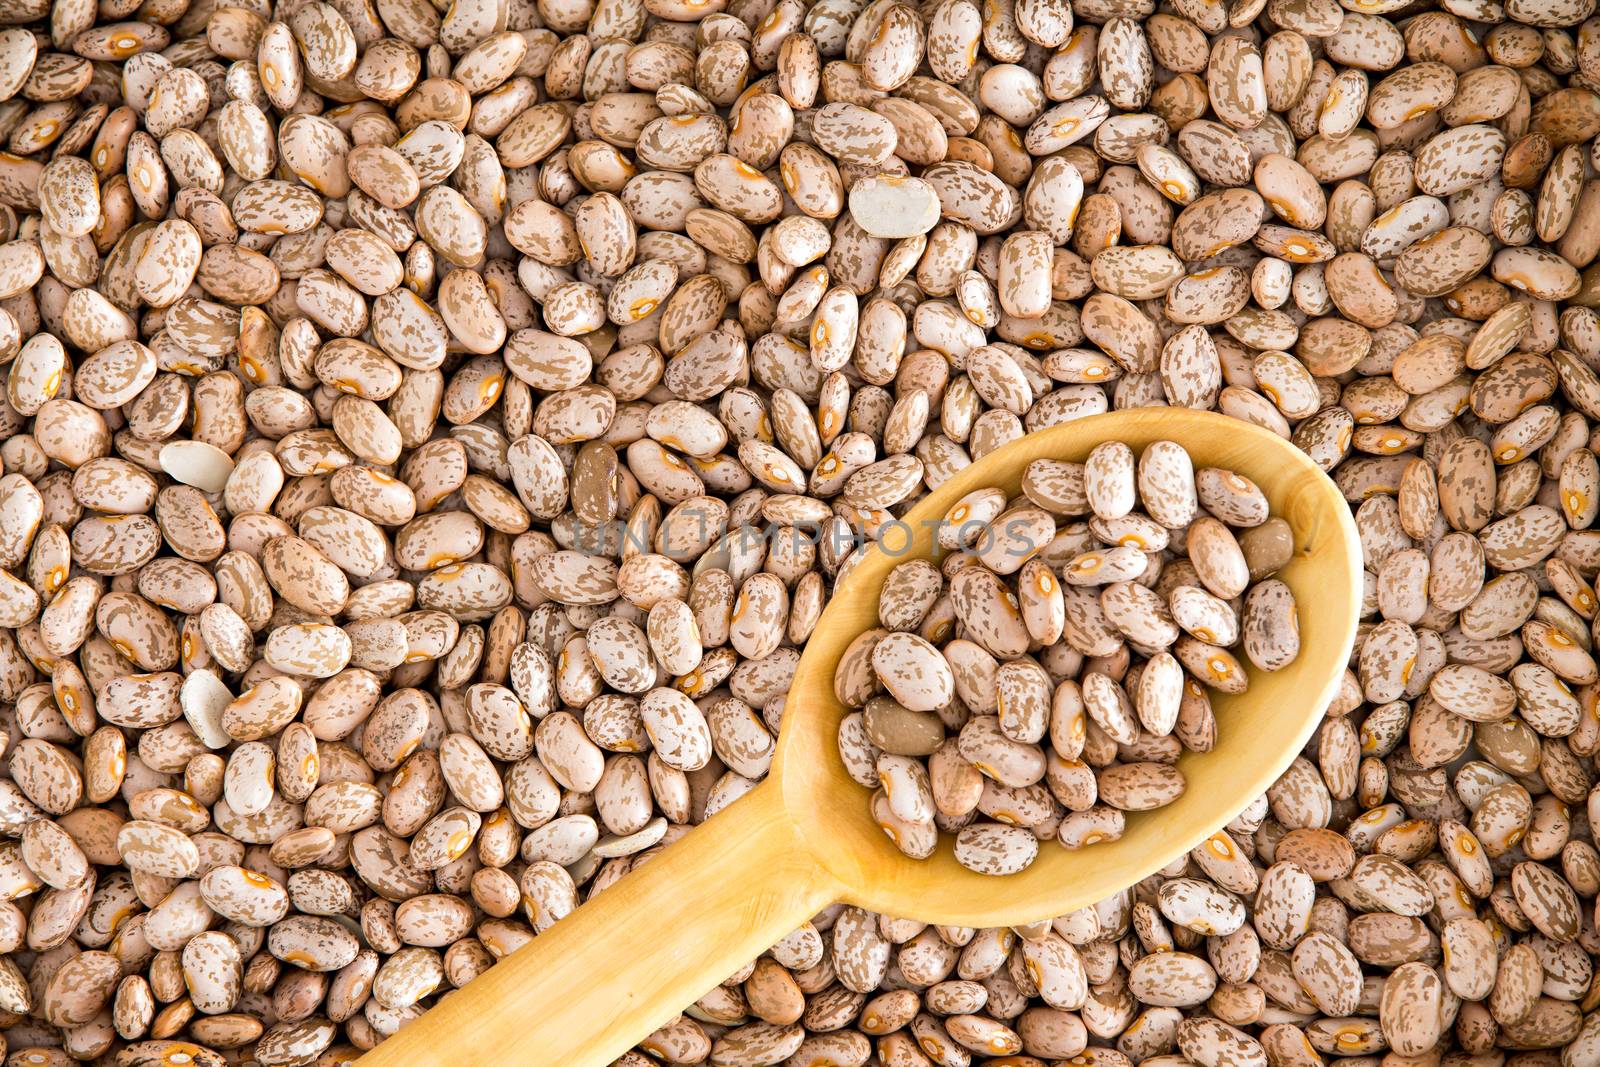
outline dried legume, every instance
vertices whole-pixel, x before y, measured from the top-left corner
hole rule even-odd
[[[1201,1063],[1591,1067],[1596,856],[1587,808],[1600,741],[1595,659],[1600,182],[1591,176],[1600,105],[1594,0],[1239,0],[994,0],[599,0],[243,4],[18,0],[0,23],[0,754],[0,1030],[9,1062],[339,1063],[376,1044],[764,777],[794,665],[837,578],[892,519],[973,460],[1031,430],[1101,411],[1166,404],[1218,410],[1285,435],[1331,474],[1355,509],[1371,592],[1352,668],[1314,743],[1263,799],[1186,859],[1094,908],[1015,930],[961,930],[830,908],[622,1059],[744,1066]],[[1092,513],[1080,471],[1047,461],[1023,487],[1054,549],[1024,561],[991,544],[955,574],[906,571],[885,627],[938,645],[981,741],[1001,752],[1039,707],[1030,650],[1053,605],[1024,589],[1102,544],[1140,608],[1139,578],[1188,574],[1197,515],[1236,529],[1246,597],[1220,611],[1188,578],[1148,590],[1187,635],[1202,627],[1264,667],[1281,659],[1288,525],[1218,475],[1117,519],[1056,523]],[[946,738],[942,683],[885,697],[861,648],[850,751],[892,748],[884,818],[922,815],[920,786],[987,812],[961,855],[1011,855],[1036,833],[994,821],[995,796],[1071,845],[1114,832],[1115,814],[984,777]],[[1171,742],[1094,726],[1084,736],[1120,796],[1167,788]],[[1006,715],[960,687],[984,663],[954,639],[956,578],[969,608],[1018,588],[1017,616],[987,633]],[[1124,631],[1095,624],[1093,586],[1065,585],[1066,627],[1119,660]],[[1187,691],[1171,735],[1193,749],[1212,739]],[[1075,797],[1101,786],[1088,764],[1042,779]],[[1008,507],[992,493],[969,500],[973,537]],[[1096,706],[1117,730],[1122,701],[1096,681]],[[1210,576],[1238,586],[1239,557]]]

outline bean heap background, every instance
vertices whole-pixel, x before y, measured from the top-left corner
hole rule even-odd
[[[826,910],[621,1060],[627,1064],[1162,1067],[1600,1067],[1593,958],[1600,865],[1587,811],[1600,737],[1593,641],[1600,473],[1590,439],[1600,411],[1600,188],[1590,143],[1600,130],[1600,30],[1592,0],[1169,0],[940,0],[922,7],[893,0],[492,0],[221,4],[208,0],[0,2],[0,353],[8,362],[0,431],[0,694],[6,751],[0,796],[0,1029],[9,1064],[332,1063],[353,1059],[746,791],[767,772],[787,682],[849,550],[792,539],[720,540],[722,528],[822,526],[867,537],[969,461],[1028,431],[1099,411],[1162,404],[1215,409],[1286,435],[1333,476],[1356,510],[1372,593],[1351,670],[1315,741],[1267,795],[1183,862],[1097,906],[1018,930],[937,928],[848,908]],[[1092,732],[1085,751],[1108,766],[1123,750]]]

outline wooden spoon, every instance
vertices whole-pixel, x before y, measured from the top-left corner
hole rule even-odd
[[[975,462],[921,501],[841,585],[807,644],[791,689],[770,775],[762,784],[540,935],[534,943],[487,971],[363,1058],[365,1067],[415,1067],[470,1062],[516,1063],[534,1067],[604,1067],[824,907],[842,901],[878,912],[946,925],[1010,926],[1065,914],[1128,887],[1205,841],[1265,790],[1303,749],[1336,691],[1353,643],[1363,594],[1359,538],[1341,491],[1299,450],[1271,432],[1222,415],[1172,408],[1149,408],[1089,417],[1028,435]],[[1123,838],[1074,852],[1045,842],[1033,866],[1012,877],[982,876],[958,866],[945,839],[932,859],[917,861],[898,852],[869,814],[868,792],[847,776],[836,747],[836,727],[846,711],[833,695],[834,666],[851,640],[876,623],[879,590],[892,566],[909,558],[938,558],[932,527],[966,493],[992,485],[1017,494],[1025,467],[1036,458],[1082,461],[1096,444],[1115,438],[1140,451],[1154,440],[1174,440],[1188,450],[1196,465],[1227,468],[1253,479],[1294,532],[1295,557],[1278,575],[1295,592],[1303,646],[1294,664],[1273,674],[1250,669],[1250,690],[1241,696],[1212,695],[1219,737],[1214,751],[1181,757],[1189,788],[1179,800],[1157,812],[1130,815]]]

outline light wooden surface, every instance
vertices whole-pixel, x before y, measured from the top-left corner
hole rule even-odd
[[[944,924],[987,926],[1018,924],[1070,912],[1134,883],[1205,840],[1271,784],[1308,742],[1349,658],[1361,601],[1361,549],[1347,505],[1336,488],[1297,448],[1263,429],[1213,413],[1154,407],[1087,418],[1029,435],[974,463],[925,499],[904,518],[911,538],[891,537],[896,555],[874,550],[839,588],[807,646],[791,690],[772,774],[762,785],[613,886],[361,1059],[364,1067],[430,1067],[478,1057],[533,1067],[604,1067],[820,908],[840,899],[880,912]],[[1159,439],[1179,441],[1197,464],[1230,468],[1254,480],[1295,533],[1296,556],[1278,576],[1294,590],[1300,611],[1302,650],[1294,665],[1272,675],[1252,670],[1250,691],[1238,697],[1213,696],[1219,734],[1216,750],[1179,761],[1189,783],[1185,796],[1159,812],[1131,815],[1123,839],[1074,853],[1048,843],[1027,872],[1001,880],[961,869],[945,847],[930,860],[915,861],[898,853],[869,816],[866,791],[847,778],[834,739],[843,709],[833,697],[833,667],[850,640],[876,622],[877,594],[890,568],[907,558],[937,556],[931,524],[972,489],[994,485],[1015,493],[1026,465],[1039,457],[1081,461],[1096,444],[1113,438],[1138,450]]]

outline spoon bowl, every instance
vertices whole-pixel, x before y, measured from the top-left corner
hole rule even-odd
[[[1307,744],[1338,686],[1353,644],[1362,598],[1362,553],[1346,500],[1323,472],[1287,440],[1251,424],[1209,412],[1152,408],[1093,416],[1032,433],[972,463],[918,503],[842,581],[805,648],[785,707],[772,772],[763,783],[610,887],[363,1058],[368,1067],[413,1067],[451,1062],[470,1049],[510,1062],[567,1067],[605,1067],[820,909],[837,902],[932,923],[969,926],[1019,925],[1072,912],[1135,883],[1206,841],[1271,785]],[[1276,575],[1294,592],[1300,615],[1301,653],[1292,664],[1272,674],[1249,668],[1249,690],[1236,696],[1211,693],[1218,734],[1214,750],[1180,757],[1188,788],[1177,801],[1158,811],[1130,814],[1123,837],[1074,852],[1045,841],[1034,864],[1017,875],[991,878],[958,865],[946,837],[928,860],[900,853],[869,814],[868,791],[847,776],[835,739],[845,709],[834,696],[834,669],[851,640],[877,624],[878,592],[892,567],[913,558],[940,559],[935,527],[961,496],[991,486],[1015,496],[1028,463],[1043,458],[1081,462],[1098,443],[1120,439],[1137,453],[1158,439],[1176,441],[1200,467],[1224,467],[1253,480],[1294,533],[1294,558]]]

